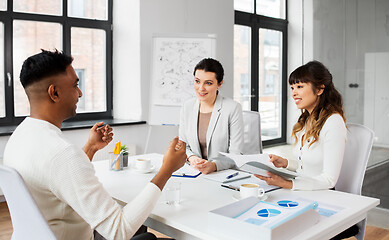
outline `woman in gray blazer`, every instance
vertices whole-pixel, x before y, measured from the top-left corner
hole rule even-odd
[[[243,121],[241,105],[233,100],[222,96],[218,90],[223,83],[224,70],[219,61],[210,58],[206,58],[199,62],[194,69],[194,88],[196,93],[196,97],[185,102],[181,110],[179,133],[180,139],[186,143],[188,160],[192,166],[205,174],[233,167],[234,165],[232,162],[214,159],[220,155],[219,152],[228,152],[237,154],[241,154],[243,145]]]

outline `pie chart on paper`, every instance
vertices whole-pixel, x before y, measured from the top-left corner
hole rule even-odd
[[[282,207],[293,208],[293,207],[297,207],[299,205],[298,202],[287,200],[281,200],[283,201],[278,201],[277,204]]]
[[[258,211],[257,214],[260,217],[268,218],[269,217],[273,217],[278,215],[282,212],[281,211],[274,209],[262,209]]]

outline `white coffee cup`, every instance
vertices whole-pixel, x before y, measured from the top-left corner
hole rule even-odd
[[[150,159],[136,159],[135,163],[135,167],[137,170],[146,171],[150,169],[151,167],[151,163]]]
[[[259,187],[259,185],[251,183],[246,183],[248,184],[241,184],[240,187],[240,195],[243,200],[243,198],[254,197],[260,197],[264,196],[265,192],[265,190],[264,189]]]

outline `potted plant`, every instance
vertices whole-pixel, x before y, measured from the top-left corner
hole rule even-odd
[[[128,154],[128,149],[126,145],[125,144],[121,146],[121,151],[123,151],[123,167],[128,167],[128,156],[129,152]]]

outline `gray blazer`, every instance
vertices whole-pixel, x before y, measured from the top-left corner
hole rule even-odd
[[[215,160],[216,157],[220,156],[219,152],[227,152],[237,154],[241,154],[243,150],[243,121],[241,105],[230,98],[226,98],[218,94],[213,109],[206,135],[207,149],[208,160],[216,162],[217,171],[230,168],[235,165],[231,162],[220,160]],[[199,157],[202,157],[198,137],[198,118],[200,102],[196,97],[185,102],[181,110],[179,132],[179,136],[182,141],[186,142],[186,152],[187,156],[195,155]]]

